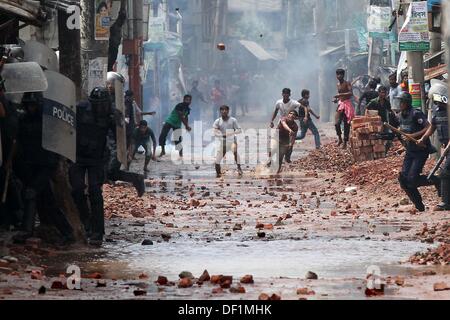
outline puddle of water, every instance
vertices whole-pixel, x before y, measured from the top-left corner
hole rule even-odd
[[[424,251],[431,246],[415,242],[347,240],[333,240],[311,239],[313,240],[293,241],[289,240],[265,242],[214,242],[210,243],[198,242],[162,243],[147,247],[136,245],[115,244],[105,246],[105,254],[99,254],[95,257],[83,257],[84,262],[73,256],[60,259],[68,264],[78,264],[85,272],[98,271],[109,277],[118,278],[136,277],[140,272],[144,272],[153,277],[164,275],[172,279],[177,279],[180,272],[187,270],[198,276],[206,269],[212,274],[226,274],[238,277],[247,274],[251,274],[256,278],[276,278],[280,277],[303,278],[308,271],[314,271],[322,278],[365,278],[368,266],[375,265],[380,267],[383,274],[407,274],[409,268],[398,263],[404,261],[415,252]]]

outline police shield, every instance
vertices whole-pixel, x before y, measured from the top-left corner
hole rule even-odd
[[[429,98],[432,102],[433,98],[433,96],[436,94],[443,96],[444,95],[448,95],[448,87],[447,83],[444,82],[436,79],[433,79],[430,81],[431,85],[430,89],[428,93]]]
[[[40,66],[47,70],[59,72],[59,65],[58,58],[56,54],[52,49],[45,45],[39,42],[31,40],[32,41],[27,41],[23,47],[25,61],[38,63]]]
[[[42,92],[47,90],[48,86],[48,82],[46,77],[42,69],[38,63],[34,62],[24,62],[20,63],[15,63],[5,64],[2,72],[2,76],[5,81],[5,89],[8,94],[15,94],[29,92]]]
[[[74,83],[66,77],[56,72],[50,71],[44,71],[48,81],[48,90],[44,92],[43,118],[42,141],[43,148],[47,150],[58,154],[74,162],[76,161],[76,89]]]
[[[116,127],[117,159],[122,165],[126,165],[128,160],[127,157],[126,129],[125,118],[125,113],[124,88],[124,87],[122,82],[118,81],[114,81],[115,91],[115,104],[116,110],[120,115],[120,119],[117,119]]]

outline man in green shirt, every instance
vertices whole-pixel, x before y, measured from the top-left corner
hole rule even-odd
[[[193,98],[189,95],[185,95],[182,103],[178,104],[171,113],[166,120],[164,124],[160,134],[159,143],[161,147],[161,152],[160,157],[165,156],[165,146],[168,134],[169,134],[170,130],[176,131],[182,128],[182,123],[188,132],[192,130],[188,122],[188,118],[191,110],[190,107]],[[182,144],[182,138],[181,133],[179,137],[175,143],[176,147],[179,151],[181,158],[183,156],[181,142]]]
[[[384,86],[379,86],[381,87],[378,90],[378,94],[380,95],[376,98],[370,101],[365,110],[369,110],[378,111],[378,114],[381,118],[382,123],[389,122],[389,121],[391,113],[392,113],[391,106],[390,102],[388,98],[388,89]]]

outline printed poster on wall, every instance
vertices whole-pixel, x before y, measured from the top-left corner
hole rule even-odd
[[[391,33],[389,29],[391,22],[391,17],[392,15],[390,7],[370,6],[369,9],[369,15],[367,24],[368,26],[369,36],[373,38],[378,38],[389,39]]]
[[[110,34],[111,18],[112,14],[112,10],[113,0],[95,0],[96,9],[95,28],[95,40],[109,40]]]
[[[100,58],[95,59],[89,61],[88,86],[88,96],[95,87],[105,87],[107,78],[107,58]]]

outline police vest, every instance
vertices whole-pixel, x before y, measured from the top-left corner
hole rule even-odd
[[[414,116],[419,112],[413,109],[411,109],[407,111],[407,114],[401,113],[400,116],[400,129],[404,132],[410,134],[412,134],[422,130],[424,128],[420,126],[414,120]]]
[[[425,127],[422,125],[417,123],[414,118],[419,115],[421,111],[416,109],[410,108],[412,109],[406,111],[406,115],[404,112],[401,112],[400,117],[400,128],[404,133],[412,134],[420,131]],[[434,152],[431,142],[428,138],[425,143],[427,147],[426,149],[421,148],[412,142],[407,142],[407,151],[414,152],[421,152],[426,151],[430,153]]]
[[[82,105],[78,107],[77,116],[77,163],[88,165],[96,165],[101,164],[106,160],[107,154],[107,147],[106,145],[108,132],[111,126],[111,119],[108,117],[104,117],[100,118],[96,117],[88,105]]]
[[[20,117],[18,136],[19,150],[19,158],[24,163],[38,165],[48,166],[52,167],[57,165],[58,161],[58,157],[55,153],[45,150],[42,146],[42,115],[30,115],[26,114]]]
[[[436,130],[440,144],[447,144],[449,140],[449,134],[448,119],[447,112],[446,108],[437,108],[434,113],[434,122],[436,126]]]

